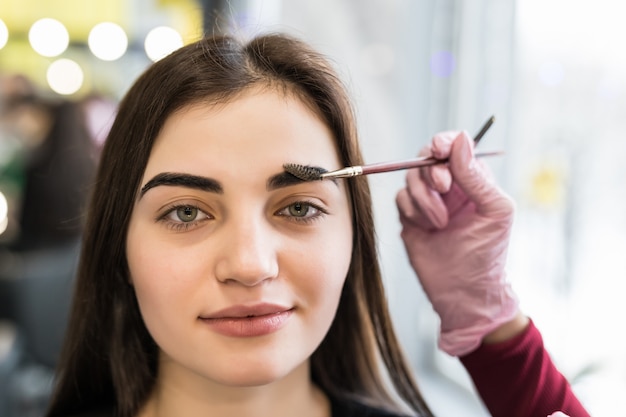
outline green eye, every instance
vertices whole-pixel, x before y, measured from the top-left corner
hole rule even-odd
[[[176,209],[176,214],[179,219],[183,222],[189,222],[193,221],[197,218],[198,214],[198,208],[190,206],[183,206]]]
[[[321,220],[328,212],[318,206],[317,205],[307,201],[297,201],[285,206],[274,214],[285,218],[290,221],[299,224],[306,224],[311,223],[317,220]]]
[[[293,204],[288,207],[289,214],[295,217],[303,217],[307,215],[311,206],[308,204],[298,202]]]
[[[155,220],[162,223],[170,229],[177,232],[191,231],[214,219],[211,215],[208,214],[200,208],[192,204],[174,204],[164,213]]]

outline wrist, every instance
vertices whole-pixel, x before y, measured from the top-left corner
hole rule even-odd
[[[527,328],[530,322],[529,318],[524,315],[520,312],[511,320],[504,323],[484,336],[483,343],[488,344],[493,344],[507,341],[520,334]]]

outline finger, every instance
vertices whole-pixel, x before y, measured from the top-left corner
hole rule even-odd
[[[439,164],[423,168],[418,171],[421,178],[424,181],[433,189],[440,193],[446,193],[450,188],[452,181],[452,177],[446,164]],[[419,155],[423,156],[432,156],[438,159],[447,159],[450,153],[452,142],[457,133],[449,131],[447,132],[442,132],[434,136],[431,141],[431,145],[423,148]]]
[[[401,216],[409,223],[429,228],[444,228],[449,222],[449,209],[442,195],[447,194],[451,189],[453,181],[451,172],[447,164],[438,164],[425,168],[408,170],[406,175],[408,195],[401,194],[397,199],[398,207],[401,211]],[[419,151],[419,156],[433,156],[439,159],[447,159],[450,155],[455,138],[460,134],[455,131],[446,131],[436,134],[431,140],[430,145],[424,147]]]
[[[396,198],[396,203],[398,210],[400,223],[405,231],[408,228],[417,228],[425,230],[431,230],[435,228],[431,221],[425,216],[423,214],[417,206],[413,204],[406,188],[404,188],[397,193]]]
[[[472,201],[468,197],[466,193],[454,182],[449,191],[444,195],[442,195],[442,198],[447,207],[449,217],[452,218],[470,202]]]
[[[406,183],[411,188],[416,182],[423,182],[430,188],[441,194],[449,192],[452,182],[452,176],[449,170],[446,166],[440,165],[442,166],[436,166],[412,169],[408,170],[406,174]]]
[[[478,211],[483,213],[501,210],[508,212],[512,211],[512,202],[508,196],[502,192],[492,180],[485,169],[482,169],[481,164],[475,159],[473,151],[473,143],[466,132],[461,132],[454,141],[452,147],[449,166],[454,181],[476,205]]]
[[[448,213],[447,208],[440,194],[429,187],[423,181],[413,181],[400,191],[397,198],[398,206],[402,216],[406,218],[408,222],[428,229],[445,227],[448,222]]]
[[[441,194],[445,194],[449,191],[452,184],[452,175],[449,168],[446,164],[439,164],[423,169],[428,170],[428,176],[430,179],[429,183],[430,187],[436,191]]]
[[[452,145],[455,139],[459,134],[461,132],[455,131],[445,131],[437,134],[432,138],[431,143],[431,155],[438,159],[445,159],[449,157],[451,150]]]

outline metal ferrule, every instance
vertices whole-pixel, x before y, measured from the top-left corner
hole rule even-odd
[[[338,170],[324,173],[320,175],[321,179],[345,178],[357,176],[362,175],[363,171],[362,166],[351,166],[353,167],[348,167]]]

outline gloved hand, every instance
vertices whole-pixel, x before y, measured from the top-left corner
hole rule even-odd
[[[466,132],[444,132],[435,136],[430,145],[421,151],[420,155],[431,155],[437,158],[450,158],[449,163],[407,171],[407,186],[398,193],[396,200],[403,228],[401,234],[411,263],[434,309],[441,319],[439,342],[439,348],[453,356],[462,356],[476,349],[487,334],[518,315],[518,302],[506,278],[505,265],[514,209],[513,201],[496,186],[483,164],[473,156],[473,143]]]

